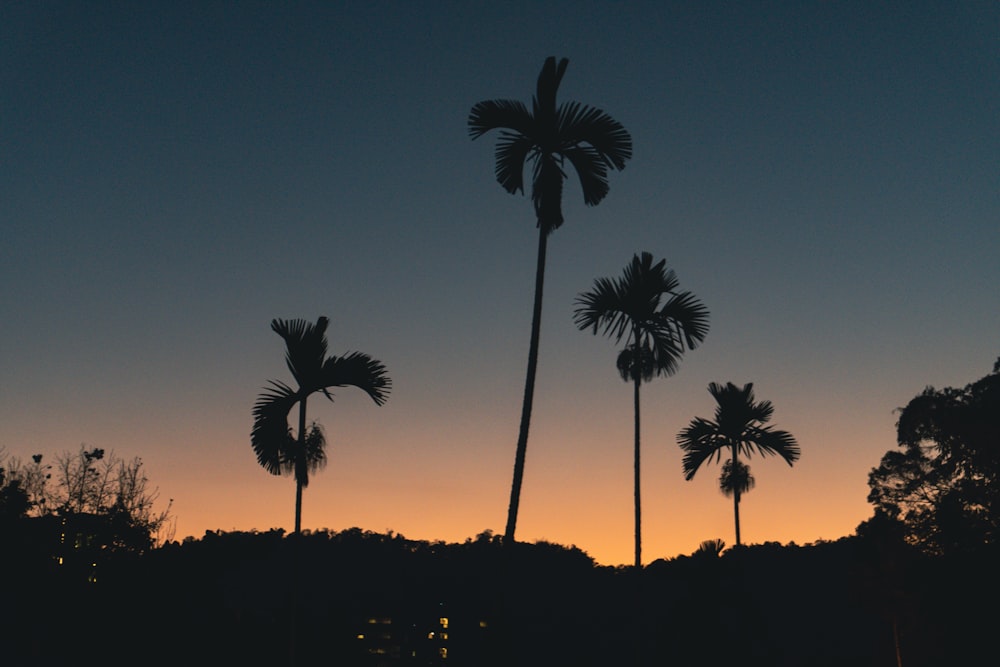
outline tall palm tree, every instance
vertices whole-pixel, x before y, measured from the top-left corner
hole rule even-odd
[[[599,329],[618,343],[624,338],[629,342],[617,357],[617,368],[623,380],[633,383],[634,411],[634,496],[635,518],[635,566],[641,568],[640,424],[640,384],[660,375],[672,375],[678,370],[680,359],[686,350],[695,348],[706,337],[709,327],[709,312],[691,292],[678,290],[679,283],[674,271],[666,267],[666,259],[653,264],[653,257],[648,251],[634,256],[621,277],[615,279],[597,278],[592,290],[577,296],[574,320],[580,330],[592,329],[595,335]]]
[[[725,494],[734,498],[736,546],[741,544],[739,513],[740,497],[754,487],[754,481],[746,464],[739,460],[740,455],[749,457],[754,451],[763,456],[770,455],[781,456],[790,466],[800,458],[800,448],[795,438],[785,430],[775,430],[765,425],[773,415],[774,408],[770,401],[755,401],[752,382],[740,388],[730,382],[725,385],[712,382],[707,388],[717,403],[714,421],[697,417],[677,435],[678,444],[684,452],[682,463],[685,480],[691,480],[704,461],[720,460],[726,451],[730,458],[724,463],[720,485]]]
[[[366,392],[378,406],[384,404],[392,386],[383,363],[357,351],[341,357],[327,355],[326,330],[330,320],[320,316],[315,324],[301,319],[289,320],[273,319],[270,327],[285,340],[286,348],[286,363],[297,384],[296,389],[280,381],[271,380],[268,387],[260,394],[253,408],[254,421],[251,434],[251,443],[260,465],[273,475],[293,474],[296,482],[295,535],[301,532],[302,490],[308,485],[309,473],[319,469],[325,464],[325,438],[317,423],[306,427],[306,408],[308,396],[320,391],[332,402],[331,387],[354,386]],[[297,438],[288,423],[288,414],[298,404]]]
[[[544,62],[530,112],[521,101],[501,99],[482,101],[472,107],[468,120],[469,133],[473,140],[494,129],[501,131],[495,150],[497,180],[508,193],[515,194],[524,190],[523,173],[527,162],[532,164],[531,195],[539,230],[534,299],[526,378],[508,516],[504,537],[505,542],[513,543],[525,460],[537,365],[547,240],[549,234],[562,225],[561,199],[566,173],[563,168],[568,161],[577,173],[586,205],[597,205],[608,193],[608,169],[622,170],[632,153],[631,137],[621,124],[600,109],[574,102],[556,105],[556,94],[569,60],[550,57]]]

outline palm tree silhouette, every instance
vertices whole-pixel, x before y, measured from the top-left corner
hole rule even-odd
[[[566,172],[562,169],[568,160],[578,174],[585,205],[597,205],[609,192],[608,169],[622,170],[632,153],[631,137],[621,124],[599,109],[575,102],[556,105],[556,93],[569,61],[550,57],[545,61],[537,81],[537,88],[531,111],[519,100],[486,100],[473,105],[468,120],[469,134],[473,140],[494,129],[501,131],[495,150],[497,180],[508,193],[515,194],[524,190],[523,172],[527,162],[532,163],[532,198],[539,231],[534,301],[526,378],[508,516],[504,537],[505,542],[513,543],[525,461],[538,355],[545,264],[548,235],[563,224],[561,201]]]
[[[712,382],[707,388],[717,403],[714,422],[697,416],[676,438],[684,453],[682,464],[686,480],[691,480],[704,461],[721,459],[724,451],[728,449],[730,457],[724,464],[719,486],[726,495],[734,498],[736,546],[741,545],[739,506],[741,495],[753,488],[754,482],[747,465],[738,459],[741,454],[748,457],[755,451],[762,455],[778,455],[791,465],[800,458],[800,448],[794,437],[786,431],[773,429],[765,424],[771,419],[774,409],[770,401],[755,401],[752,382],[740,388],[730,382],[724,385]]]
[[[694,295],[686,291],[678,291],[679,283],[673,270],[666,268],[666,259],[654,264],[651,253],[644,252],[634,257],[618,279],[598,278],[592,290],[577,296],[574,321],[580,330],[591,329],[596,334],[600,328],[618,344],[624,337],[629,342],[617,357],[617,368],[623,380],[634,383],[634,495],[635,517],[635,567],[641,567],[640,425],[640,384],[660,375],[673,375],[678,369],[680,359],[686,349],[694,349],[707,336],[709,312]]]
[[[251,442],[259,464],[272,475],[293,474],[296,482],[295,535],[301,531],[302,490],[308,485],[309,472],[320,469],[325,463],[325,438],[317,423],[306,428],[306,406],[309,395],[320,391],[332,402],[331,387],[354,386],[366,392],[378,406],[384,404],[392,385],[383,363],[357,351],[341,357],[327,355],[327,342],[325,334],[330,320],[320,316],[315,324],[302,319],[289,320],[273,319],[270,327],[284,339],[286,346],[286,363],[298,386],[296,390],[283,382],[271,380],[268,387],[260,394],[253,408],[254,421],[251,434]],[[297,437],[293,437],[288,421],[289,412],[296,403],[299,407]]]

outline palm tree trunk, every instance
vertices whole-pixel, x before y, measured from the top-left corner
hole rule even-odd
[[[296,455],[295,470],[296,490],[295,523],[294,534],[296,538],[301,535],[301,524],[302,502],[304,475],[306,471],[305,450],[305,429],[307,396],[302,396],[299,405],[298,434],[298,445]],[[299,540],[295,538],[292,548],[293,567],[294,573],[292,584],[292,607],[289,616],[289,667],[294,667],[297,660],[297,630],[299,610],[299,593],[300,583],[299,552],[301,548]]]
[[[734,494],[734,508],[735,526],[736,544],[738,547],[741,543],[740,527],[739,512],[740,494],[738,490]]]
[[[539,224],[539,234],[533,311],[527,369],[520,425],[515,460],[512,486],[504,539],[504,544],[513,544],[519,505],[519,499],[523,478],[527,443],[532,407],[539,346],[542,302],[548,231],[545,226]]]
[[[736,546],[740,546],[741,542],[739,513],[740,493],[739,484],[736,484],[734,490],[734,509],[735,531]],[[737,452],[735,448],[733,450],[733,470],[736,471],[738,467],[737,456]]]
[[[641,505],[640,482],[640,389],[641,379],[638,367],[639,361],[637,357],[634,361],[635,366],[634,381],[634,495],[635,517],[635,565],[637,569],[642,567],[641,552]]]
[[[303,486],[300,468],[305,468],[305,434],[306,402],[307,398],[304,395],[299,402],[298,450],[296,456],[295,476],[296,484],[295,523],[294,534],[300,534],[301,528],[302,494],[303,490]]]

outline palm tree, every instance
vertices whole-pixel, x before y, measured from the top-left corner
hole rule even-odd
[[[714,539],[712,540],[706,540],[701,542],[698,548],[692,555],[694,557],[700,557],[713,559],[719,557],[725,549],[725,544],[723,540],[719,539]]]
[[[508,193],[515,194],[524,190],[523,174],[526,163],[532,163],[531,195],[539,230],[534,299],[526,378],[508,516],[504,539],[508,543],[513,543],[523,476],[537,365],[545,265],[548,235],[563,224],[561,201],[566,173],[563,168],[568,161],[578,175],[586,205],[597,205],[608,193],[608,169],[622,170],[632,153],[631,137],[621,124],[599,109],[575,102],[556,105],[557,90],[569,61],[548,57],[539,75],[531,112],[521,101],[501,99],[482,101],[472,107],[468,120],[469,133],[473,140],[494,129],[501,131],[495,150],[497,180]]]
[[[774,409],[770,401],[755,401],[752,382],[740,388],[730,382],[724,385],[712,382],[707,388],[717,403],[714,421],[698,417],[679,433],[677,441],[684,453],[682,464],[686,480],[691,480],[704,461],[721,459],[725,451],[729,451],[729,458],[724,464],[719,486],[726,495],[734,498],[736,546],[741,545],[739,514],[740,497],[754,487],[754,481],[746,464],[739,460],[739,456],[749,456],[754,452],[764,455],[778,455],[791,465],[800,458],[800,448],[794,437],[786,431],[773,429],[765,424],[771,419]]]
[[[640,384],[660,375],[672,375],[678,370],[680,359],[686,349],[694,349],[707,336],[709,312],[694,295],[686,291],[678,291],[679,283],[674,271],[666,268],[666,259],[654,264],[651,253],[645,252],[634,256],[618,279],[598,278],[592,290],[578,296],[574,320],[580,330],[591,329],[596,334],[600,328],[618,344],[624,337],[629,342],[617,357],[617,367],[623,380],[633,383],[634,407],[634,495],[635,517],[635,566],[641,568],[640,426]]]
[[[332,402],[331,387],[354,386],[366,392],[378,406],[384,404],[392,385],[383,363],[357,351],[341,357],[327,355],[327,342],[325,334],[329,320],[320,316],[315,324],[301,319],[289,320],[273,319],[270,327],[284,339],[286,346],[286,363],[298,386],[294,389],[283,382],[271,380],[268,387],[260,394],[253,408],[254,421],[251,434],[251,443],[260,465],[273,475],[293,474],[296,482],[295,535],[301,531],[302,490],[308,485],[309,473],[325,466],[325,439],[322,429],[315,423],[306,428],[306,407],[308,396],[320,391]],[[297,403],[299,407],[297,437],[293,437],[288,421],[289,412]]]

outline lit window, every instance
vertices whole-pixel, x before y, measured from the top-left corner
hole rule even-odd
[[[439,635],[441,640],[444,641],[448,639],[448,633],[446,632],[441,632]]]
[[[487,626],[487,622],[484,620],[480,620],[479,623],[479,627],[482,628],[486,628]]]
[[[441,627],[447,629],[448,627],[448,620],[450,620],[446,617],[440,617],[439,622]]]
[[[432,631],[428,633],[427,638],[427,639],[431,640],[434,639],[435,635],[435,632]]]
[[[439,651],[439,654],[440,658],[445,659],[447,658],[447,648],[445,647],[440,647],[438,653]]]
[[[363,640],[365,639],[365,635],[364,633],[360,633],[355,637],[359,640]]]

